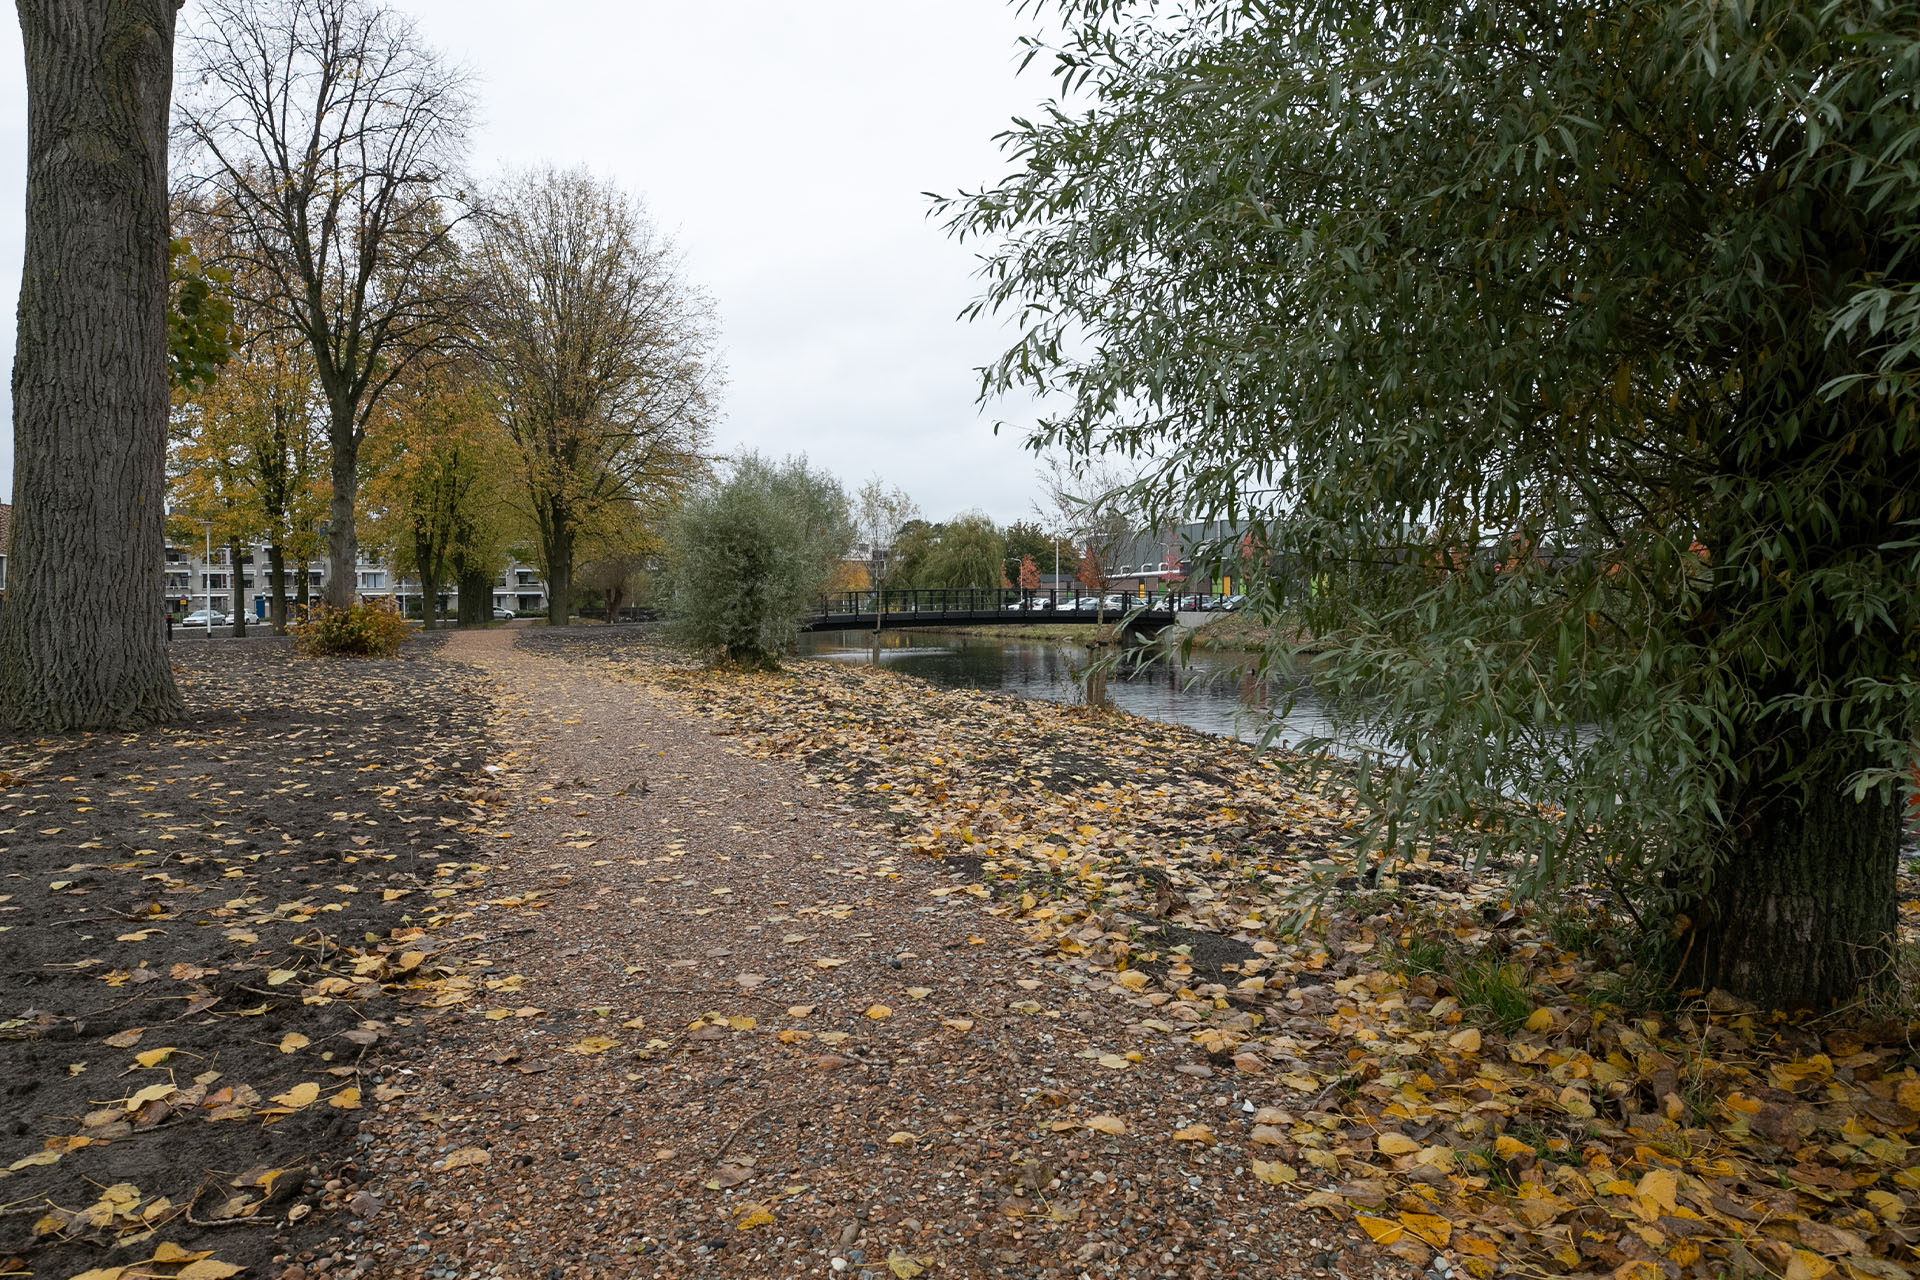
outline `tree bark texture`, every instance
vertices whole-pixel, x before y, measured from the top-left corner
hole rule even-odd
[[[267,548],[270,584],[269,621],[272,632],[277,635],[286,634],[288,604],[286,588],[286,573],[284,549],[275,543]]]
[[[571,615],[574,598],[574,550],[571,537],[556,537],[551,557],[547,558],[547,627],[563,629]]]
[[[1722,989],[1770,1008],[1824,1010],[1855,998],[1865,985],[1887,974],[1897,922],[1897,880],[1903,797],[1871,790],[1857,801],[1847,779],[1869,761],[1842,754],[1800,794],[1779,795],[1741,805],[1732,845],[1695,910],[1696,920],[1683,970],[1686,980],[1707,989]]]
[[[543,507],[536,525],[547,567],[548,605],[548,625],[562,627],[569,625],[575,549],[574,538],[573,513],[559,502],[548,502]]]
[[[457,570],[457,622],[461,625],[479,625],[492,621],[492,574],[483,567],[471,568]]]
[[[174,719],[184,711],[168,664],[162,584],[165,450],[167,422],[168,140],[176,0],[17,0],[25,47],[29,131],[25,247],[13,383],[15,471],[8,591],[0,615],[0,717],[20,728],[49,732],[126,727]]]
[[[422,621],[424,630],[436,629],[439,622],[438,596],[440,587],[440,580],[438,576],[430,576],[423,572],[421,576],[422,597]]]
[[[230,584],[232,600],[232,632],[235,638],[244,638],[246,634],[245,581],[242,560],[245,548],[237,541],[229,545]]]
[[[349,425],[344,442],[337,425],[332,437],[331,493],[327,544],[330,570],[325,586],[325,604],[336,609],[346,609],[357,601],[358,545],[355,523],[358,474],[358,445]]]

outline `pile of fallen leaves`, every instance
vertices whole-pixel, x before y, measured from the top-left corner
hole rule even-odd
[[[1361,1227],[1378,1243],[1421,1265],[1438,1253],[1469,1275],[1604,1274],[1625,1280],[1737,1275],[1905,1277],[1920,1263],[1920,1087],[1910,1021],[1797,1023],[1716,996],[1636,1014],[1609,999],[1610,968],[1555,944],[1552,918],[1512,907],[1502,881],[1470,871],[1444,843],[1386,871],[1375,891],[1341,897],[1301,924],[1302,889],[1322,885],[1356,815],[1352,795],[1292,761],[1170,726],[1076,708],[938,688],[882,671],[811,664],[773,675],[713,674],[654,654],[621,659],[618,669],[713,719],[750,754],[805,761],[813,782],[872,814],[903,847],[961,868],[969,882],[935,891],[976,895],[1138,1010],[1136,1026],[1181,1051],[1188,1074],[1241,1073],[1277,1083],[1289,1101],[1251,1116],[1249,1173]],[[1207,1130],[1174,1135],[1187,1143],[1227,1141]],[[1920,902],[1906,901],[1902,928],[1911,937]]]

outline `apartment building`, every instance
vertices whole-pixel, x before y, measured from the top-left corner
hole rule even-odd
[[[236,566],[227,547],[212,547],[210,560],[206,549],[170,544],[165,552],[164,589],[169,611],[178,617],[210,606],[224,613],[232,612],[234,583],[238,577],[248,619],[263,620],[268,614],[272,591],[266,546],[262,544],[244,549]],[[406,615],[417,616],[422,610],[422,590],[417,580],[402,577],[379,558],[362,555],[355,567],[355,594],[362,600],[391,599]],[[547,597],[545,582],[537,567],[511,560],[491,584],[491,605],[521,614],[545,613]],[[306,565],[308,599],[319,600],[327,584],[327,562],[323,560]],[[286,563],[288,600],[298,599],[300,564]],[[457,606],[457,592],[448,587],[440,596],[442,612],[451,613]],[[4,559],[0,557],[0,573],[4,573]]]

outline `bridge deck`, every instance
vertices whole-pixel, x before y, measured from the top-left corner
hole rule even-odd
[[[1097,613],[1076,611],[936,610],[917,611],[891,610],[878,614],[872,611],[816,614],[803,621],[800,628],[805,631],[922,628],[982,625],[1091,624],[1097,621]],[[1164,627],[1173,623],[1176,615],[1169,611],[1149,611],[1135,615],[1116,610],[1106,613],[1106,621],[1112,623],[1128,617],[1130,626]]]
[[[813,612],[802,624],[802,630],[863,630],[984,625],[1027,625],[1065,623],[1124,622],[1126,629],[1163,627],[1176,622],[1176,609],[1207,610],[1234,607],[1234,599],[1191,593],[1145,597],[1108,593],[1105,610],[1078,607],[1095,597],[1073,597],[1012,589],[904,589],[879,591],[838,592],[819,597]]]

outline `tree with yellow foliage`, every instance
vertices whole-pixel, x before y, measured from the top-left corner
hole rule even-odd
[[[255,540],[266,542],[271,592],[269,618],[275,633],[285,632],[288,612],[287,562],[290,555],[299,563],[298,601],[305,604],[308,563],[319,552],[319,529],[330,495],[316,393],[309,359],[301,346],[270,332],[250,334],[215,383],[176,393],[169,450],[169,500],[175,535],[189,541],[202,525],[211,524],[213,538],[229,547],[236,634],[244,634],[243,556]]]
[[[370,515],[368,541],[385,550],[397,574],[412,574],[421,582],[423,625],[430,630],[438,624],[443,586],[453,581],[460,589],[459,622],[482,622],[488,618],[493,574],[504,556],[512,515],[503,481],[510,472],[509,444],[499,420],[496,394],[469,368],[456,362],[438,366],[393,393],[370,430],[368,454],[374,464],[367,482]]]

